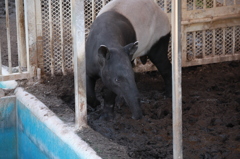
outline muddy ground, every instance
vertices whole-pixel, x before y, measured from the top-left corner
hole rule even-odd
[[[209,159],[236,159],[240,158],[240,61],[229,62],[193,67],[183,68],[182,81],[183,99],[182,103],[183,115],[183,152],[184,158]],[[133,120],[128,107],[123,100],[118,99],[115,111],[115,119],[111,121],[105,121],[98,118],[103,107],[99,106],[96,111],[88,110],[88,123],[90,127],[101,134],[109,140],[124,146],[126,149],[127,154],[130,158],[139,159],[172,158],[172,112],[171,99],[165,98],[163,94],[163,81],[157,72],[149,72],[145,73],[140,73],[136,74],[136,82],[140,92],[140,96],[144,117],[140,120]],[[36,83],[34,85],[25,85],[26,90],[40,98],[51,109],[58,114],[67,110],[67,106],[74,110],[73,75],[66,76],[46,77],[42,83]],[[96,89],[98,98],[102,101],[102,84],[99,80]],[[122,155],[118,153],[112,154],[111,159],[115,155]],[[118,158],[127,158],[125,157],[115,157]],[[70,121],[74,119],[69,118]]]
[[[229,62],[192,67],[183,68],[182,81],[183,99],[182,103],[183,117],[183,156],[187,159],[240,159],[240,61]],[[122,99],[118,99],[115,111],[115,119],[111,121],[104,121],[98,118],[103,107],[99,106],[96,111],[88,110],[88,125],[97,132],[95,132],[88,128],[79,132],[79,135],[95,149],[99,155],[105,158],[122,158],[149,159],[172,158],[172,112],[171,99],[165,98],[163,94],[164,90],[162,77],[156,72],[136,73],[136,82],[140,92],[140,96],[144,117],[140,120],[133,120],[128,107]],[[41,81],[36,81],[30,82],[26,80],[20,80],[18,85],[23,87],[38,98],[44,103],[64,121],[68,123],[74,123],[74,93],[73,76],[70,72],[67,76],[43,77]],[[2,46],[7,44],[2,40],[7,38],[4,29],[4,19],[0,17],[0,31]],[[98,98],[102,103],[102,84],[99,80],[96,89]],[[7,51],[6,46],[3,46],[2,51],[3,64],[7,66]],[[12,54],[17,58],[16,43],[16,38],[12,37]],[[12,26],[11,32],[14,31],[14,23],[10,22]],[[15,67],[17,60],[13,57]],[[6,91],[8,95],[14,91]],[[14,20],[14,14],[9,17]]]

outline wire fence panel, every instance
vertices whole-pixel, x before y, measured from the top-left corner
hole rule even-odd
[[[239,36],[240,18],[238,14],[240,11],[240,0],[182,0],[182,48],[183,60],[182,65],[185,66],[199,65],[203,64],[235,60],[239,60]],[[71,0],[41,0],[42,10],[43,47],[44,69],[45,73],[57,74],[60,73],[65,74],[66,70],[73,70],[73,62],[71,26]],[[85,34],[87,39],[92,23],[95,19],[102,7],[112,0],[84,0],[85,26]],[[171,10],[172,0],[154,0],[159,6],[168,16],[171,22]],[[143,71],[156,69],[150,64],[141,67]],[[171,41],[169,44],[169,59],[171,59]],[[141,64],[140,60],[135,60],[135,64],[139,66]]]

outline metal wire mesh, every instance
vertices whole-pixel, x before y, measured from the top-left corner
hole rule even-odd
[[[205,30],[205,36],[203,36],[204,31],[187,32],[186,37],[187,35],[186,50],[187,56],[187,60],[191,61],[197,58],[203,58],[205,55],[206,57],[213,56],[221,56],[228,55],[236,53],[240,54],[240,45],[239,47],[240,41],[240,26],[232,26],[232,27],[209,29]]]
[[[62,11],[60,14],[60,0],[51,0],[51,4],[48,0],[41,0],[42,12],[43,45],[44,70],[46,73],[50,73],[53,66],[55,72],[62,72],[62,66],[64,65],[66,69],[73,69],[72,55],[73,56],[72,44],[71,25],[71,0],[62,0]],[[200,30],[186,33],[186,39],[186,51],[186,57],[189,62],[195,59],[201,59],[207,57],[227,54],[235,54],[240,52],[240,26],[230,26],[226,28],[220,28],[214,29],[204,28],[207,30]],[[101,8],[112,0],[85,0],[84,3],[86,38],[87,38],[91,25]],[[226,1],[225,5],[223,0],[187,0],[187,10],[198,10],[211,8],[225,6],[234,5],[234,0]],[[154,0],[164,12],[169,13],[171,12],[171,0]],[[170,41],[169,50],[169,57],[171,60],[171,43]],[[240,0],[235,0],[236,4],[240,4]],[[61,46],[63,46],[63,55],[61,52]],[[51,50],[53,53],[53,59],[51,59]],[[61,34],[63,34],[63,40],[61,40]],[[63,28],[63,32],[61,32],[61,25]],[[62,16],[62,23],[60,25],[61,19]],[[51,33],[52,35],[52,40],[50,37]],[[49,31],[52,30],[52,33]]]
[[[213,30],[206,30],[205,33],[205,56],[212,56],[213,54]]]
[[[233,30],[234,32],[233,27],[228,27],[226,28],[225,29],[225,54],[232,54],[233,52]]]
[[[50,46],[50,34],[49,17],[49,4],[47,0],[43,1],[41,1],[42,9],[41,8],[42,12],[42,22],[43,38],[43,54],[44,66],[44,70],[47,74],[48,73],[51,71],[50,68],[51,63]]]
[[[72,46],[71,23],[71,0],[51,0],[50,2],[47,0],[43,0],[41,1],[42,9],[42,17],[43,39],[43,50],[44,66],[44,70],[47,74],[51,72],[51,67],[54,67],[54,72],[57,73],[61,73],[63,72],[62,67],[64,64],[65,69],[72,69],[73,65],[72,60]],[[63,54],[61,51],[61,47],[63,47]],[[51,51],[53,55],[53,57],[51,57],[51,56]],[[50,33],[50,30],[52,30],[52,33]],[[63,3],[60,5],[61,1]],[[51,36],[52,34],[52,40],[51,38],[50,34]],[[62,8],[59,7],[62,6]]]
[[[235,49],[234,53],[239,54],[240,54],[240,44],[239,46],[240,42],[240,26],[236,26],[235,29]]]

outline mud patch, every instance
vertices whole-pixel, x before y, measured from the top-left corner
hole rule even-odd
[[[240,61],[230,62],[185,68],[183,68],[182,81],[183,89],[183,152],[184,158],[216,159],[221,158],[240,158],[240,85]],[[163,85],[163,81],[158,72],[146,72],[148,73],[135,74],[136,82],[140,92],[140,96],[144,117],[140,120],[132,120],[131,113],[128,107],[122,99],[117,98],[117,104],[115,108],[115,119],[111,121],[105,121],[98,118],[102,109],[102,105],[98,107],[95,111],[88,109],[88,124],[96,131],[108,139],[108,141],[116,143],[123,146],[126,151],[115,151],[110,155],[122,156],[126,155],[134,159],[145,158],[149,159],[160,158],[172,158],[172,104],[171,99],[165,98],[163,94],[164,90]],[[34,94],[42,101],[54,111],[66,116],[66,110],[74,110],[73,74],[65,76],[47,77],[41,82],[31,86],[25,85],[26,90]],[[99,99],[103,104],[102,93],[102,82],[98,80],[96,90]],[[96,138],[90,144],[98,143],[98,139]],[[103,150],[107,145],[101,144]]]

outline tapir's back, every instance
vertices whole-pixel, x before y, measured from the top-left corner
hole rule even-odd
[[[125,16],[132,24],[134,28],[136,33],[137,39],[139,41],[139,45],[138,49],[134,55],[133,58],[135,58],[141,56],[145,54],[149,51],[153,44],[154,44],[163,36],[164,36],[170,32],[170,26],[169,21],[167,16],[156,3],[152,0],[113,0],[103,7],[99,14],[99,15],[107,11],[113,10],[118,12]]]

